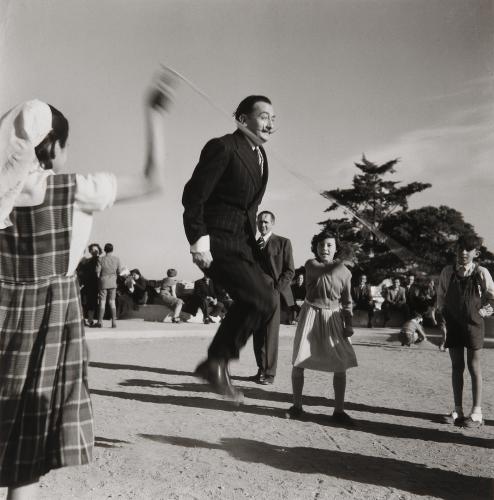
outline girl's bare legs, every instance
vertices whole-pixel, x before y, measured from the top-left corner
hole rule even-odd
[[[35,500],[38,498],[39,484],[39,480],[35,480],[34,482],[15,487],[9,487],[7,495],[6,500]]]
[[[302,408],[302,396],[304,384],[304,369],[294,366],[292,370],[292,381],[293,399],[293,403],[296,408]]]
[[[346,372],[334,372],[333,383],[335,403],[335,407],[334,411],[339,413],[344,411],[344,405],[346,386]]]
[[[177,302],[177,303],[174,308],[174,319],[179,319],[182,308],[184,304],[184,301],[180,299]]]

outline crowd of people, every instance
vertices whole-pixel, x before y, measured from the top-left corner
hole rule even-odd
[[[0,486],[9,488],[8,499],[35,499],[39,478],[52,469],[89,462],[94,442],[92,409],[87,380],[88,357],[83,324],[100,328],[107,313],[114,328],[120,309],[151,303],[166,305],[172,312],[172,321],[177,324],[185,310],[202,311],[204,322],[219,322],[205,359],[198,364],[194,374],[208,383],[211,390],[239,404],[244,396],[231,382],[229,366],[252,335],[258,371],[250,378],[260,384],[274,384],[276,375],[280,318],[289,311],[289,321],[296,323],[292,359],[293,404],[286,412],[286,418],[302,418],[305,369],[332,373],[335,402],[332,420],[335,425],[355,426],[355,420],[345,411],[346,371],[359,363],[352,345],[353,325],[352,303],[367,312],[368,326],[373,326],[377,301],[364,275],[352,286],[352,252],[343,248],[336,234],[322,230],[309,242],[314,256],[296,273],[290,240],[274,233],[275,213],[258,210],[268,181],[268,160],[263,145],[273,132],[274,112],[271,101],[265,96],[251,95],[240,103],[235,113],[237,131],[207,142],[183,194],[183,222],[193,261],[205,275],[196,281],[190,300],[179,297],[177,271],[169,268],[159,286],[145,279],[138,269],[125,271],[111,244],[89,244],[89,257],[78,263],[90,233],[91,213],[111,207],[118,200],[142,197],[160,188],[164,154],[163,113],[170,101],[169,75],[163,74],[146,99],[148,142],[147,161],[141,174],[127,177],[104,173],[85,175],[53,173],[65,163],[68,122],[61,112],[43,102],[31,101],[10,110],[0,121],[1,166],[0,175],[0,379]],[[457,261],[442,270],[436,287],[431,280],[423,288],[409,275],[405,287],[397,277],[382,292],[382,314],[386,323],[396,311],[403,317],[403,345],[408,345],[425,338],[420,322],[424,306],[428,308],[432,323],[439,319],[451,360],[454,409],[447,418],[455,424],[475,429],[483,424],[481,358],[484,336],[483,318],[493,314],[494,283],[488,270],[476,263],[481,243],[478,237],[461,237],[456,243]],[[465,368],[465,355],[472,382],[473,406],[468,415],[463,413],[463,376]]]

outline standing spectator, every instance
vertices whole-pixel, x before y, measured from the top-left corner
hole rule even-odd
[[[275,215],[268,211],[261,211],[257,218],[257,224],[260,236],[257,242],[263,258],[262,266],[266,276],[273,280],[274,286],[273,295],[276,306],[275,311],[269,322],[254,330],[253,339],[254,351],[258,368],[258,372],[251,379],[264,385],[273,383],[276,374],[278,354],[280,319],[280,313],[283,306],[287,309],[293,306],[294,302],[290,286],[294,273],[294,267],[291,243],[287,238],[274,234],[272,230],[275,223]]]
[[[225,307],[218,299],[216,290],[211,279],[206,274],[204,277],[194,282],[194,299],[197,307],[200,308],[203,314],[203,322],[206,324],[219,321],[220,318],[224,316],[225,312]]]
[[[367,324],[367,328],[372,328],[372,320],[374,315],[374,311],[375,307],[370,286],[367,282],[367,276],[364,274],[360,276],[360,281],[358,285],[352,287],[352,294],[353,306],[354,310],[362,310],[367,312],[368,319]]]
[[[405,291],[406,301],[408,308],[408,312],[411,317],[421,309],[421,291],[415,280],[415,275],[409,274],[406,279]]]
[[[484,318],[492,315],[494,300],[494,283],[488,270],[473,261],[479,256],[482,240],[478,236],[460,237],[457,244],[457,265],[447,265],[440,273],[437,297],[437,308],[442,314],[446,336],[446,348],[448,348],[452,365],[452,385],[454,401],[454,408],[449,417],[456,424],[469,428],[477,428],[483,424],[482,405],[482,388],[481,355],[484,342]],[[466,419],[463,413],[463,393],[465,362],[465,349],[468,369],[471,378],[472,394],[472,410]]]
[[[438,323],[436,317],[436,306],[437,292],[435,283],[434,279],[431,278],[425,288],[424,293],[424,297],[425,303],[427,307],[427,311],[426,313],[431,320],[433,326],[437,326]]]
[[[116,309],[116,299],[117,277],[122,271],[120,260],[117,256],[113,255],[113,246],[110,242],[104,245],[105,256],[100,257],[98,266],[99,282],[99,315],[96,327],[101,328],[107,302],[108,301],[111,313],[112,328],[116,328],[116,320],[117,316]]]
[[[90,257],[81,261],[77,269],[77,273],[81,288],[81,300],[83,307],[84,316],[87,321],[86,326],[92,327],[94,323],[94,319],[97,315],[98,309],[98,299],[99,289],[98,270],[99,258],[102,252],[101,248],[98,243],[93,243],[88,246]]]
[[[160,297],[161,301],[164,305],[169,307],[173,309],[172,323],[180,323],[180,315],[184,302],[183,300],[177,297],[176,289],[178,281],[176,277],[178,273],[175,269],[167,269],[167,277],[163,279],[160,288]]]
[[[295,276],[294,282],[291,286],[292,294],[294,299],[294,303],[292,307],[292,313],[291,324],[296,324],[301,307],[300,308],[299,302],[303,302],[306,294],[305,279],[304,273],[300,272]]]
[[[391,312],[395,311],[403,315],[406,321],[409,317],[409,310],[406,301],[406,296],[405,289],[400,286],[400,278],[395,278],[391,287],[386,288],[384,295],[384,301],[381,308],[382,309],[384,322],[383,327],[389,321]]]

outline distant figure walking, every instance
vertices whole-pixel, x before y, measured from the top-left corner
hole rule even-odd
[[[101,328],[106,307],[108,301],[111,313],[111,324],[112,328],[116,328],[117,311],[116,310],[116,300],[117,278],[122,271],[122,267],[119,258],[112,253],[114,249],[112,243],[107,243],[104,247],[105,255],[100,257],[97,269],[99,277],[99,313],[98,320],[96,327]]]

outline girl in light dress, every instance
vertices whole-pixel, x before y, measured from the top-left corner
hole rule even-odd
[[[126,176],[118,176],[103,172],[85,175],[56,173],[65,163],[69,128],[67,119],[55,108],[38,100],[28,101],[13,108],[0,118],[0,381],[0,487],[8,487],[7,500],[33,499],[37,498],[39,478],[52,469],[88,463],[91,459],[94,441],[92,409],[87,380],[88,360],[78,282],[75,271],[90,234],[93,213],[108,208],[119,200],[137,198],[160,190],[164,157],[163,111],[169,103],[169,76],[162,74],[150,93],[146,104],[148,141],[147,159],[142,173]]]
[[[301,309],[294,341],[292,378],[293,396],[293,406],[289,408],[286,414],[287,418],[303,418],[302,395],[304,383],[304,368],[334,373],[333,380],[335,406],[332,419],[335,423],[352,426],[353,420],[344,410],[344,404],[346,384],[346,369],[357,366],[356,355],[349,339],[353,333],[352,320],[351,273],[341,260],[333,261],[337,248],[337,240],[333,232],[323,231],[312,238],[311,248],[316,258],[308,260],[305,265],[306,275],[306,297]],[[348,255],[344,260],[351,260]]]

